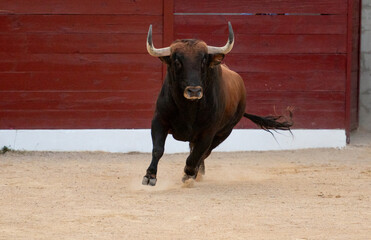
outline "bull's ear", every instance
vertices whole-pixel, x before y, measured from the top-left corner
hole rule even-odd
[[[220,64],[223,60],[225,56],[224,54],[220,53],[216,54],[210,54],[209,56],[210,62],[209,66],[212,67],[214,67]]]
[[[163,57],[159,57],[160,60],[164,63],[168,65],[170,65],[170,56],[165,56]]]

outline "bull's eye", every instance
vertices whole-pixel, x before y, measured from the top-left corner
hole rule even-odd
[[[182,66],[181,62],[177,59],[175,59],[174,63],[176,70],[180,70],[182,67]]]
[[[207,60],[205,56],[202,60],[202,64],[201,62],[202,65],[201,65],[203,69],[206,65],[206,62]]]

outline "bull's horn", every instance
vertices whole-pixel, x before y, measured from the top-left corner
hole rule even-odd
[[[156,49],[153,45],[152,36],[152,25],[150,25],[147,37],[147,45],[146,43],[148,53],[152,56],[157,57],[169,56],[170,54],[170,47]]]
[[[234,35],[231,23],[229,22],[228,21],[229,35],[228,40],[225,46],[221,47],[208,46],[208,53],[211,54],[215,54],[220,53],[225,54],[229,53],[232,49],[234,44]]]

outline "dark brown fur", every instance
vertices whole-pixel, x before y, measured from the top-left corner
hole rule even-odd
[[[195,40],[177,40],[171,46],[171,55],[159,58],[167,65],[167,74],[156,104],[156,110],[153,118],[151,130],[153,144],[152,161],[143,180],[143,184],[155,185],[158,163],[164,152],[164,143],[169,132],[176,139],[182,141],[188,141],[190,145],[190,154],[186,160],[183,181],[189,178],[195,178],[199,171],[204,174],[204,161],[215,148],[229,136],[233,128],[244,115],[263,128],[270,129],[282,129],[280,123],[287,129],[293,124],[289,122],[279,123],[276,117],[260,117],[255,115],[245,114],[246,100],[245,86],[241,77],[220,62],[224,59],[224,54],[207,54],[207,46],[203,41]],[[202,97],[196,100],[192,98],[187,99],[187,90],[190,86],[202,90]]]

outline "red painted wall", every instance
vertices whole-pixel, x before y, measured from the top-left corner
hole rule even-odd
[[[149,1],[65,0],[52,1],[40,0],[36,3],[24,0],[2,0],[0,7],[0,129],[46,129],[149,128],[156,98],[162,84],[163,68],[161,62],[146,54],[145,43],[149,24],[153,24],[155,46],[161,47],[178,38],[201,38],[211,45],[224,45],[227,39],[227,21],[231,21],[235,32],[235,47],[225,59],[226,64],[242,75],[248,92],[246,112],[264,115],[283,112],[287,106],[295,106],[294,119],[296,128],[345,128],[357,126],[358,105],[353,101],[358,98],[358,73],[359,19],[359,0],[287,0],[283,1],[251,0],[231,0],[227,3],[223,0],[202,1],[158,0]],[[291,15],[236,15],[240,13],[288,13]],[[256,126],[242,119],[237,128],[252,128]],[[217,13],[233,13],[233,15],[221,15]],[[209,15],[201,13],[214,13]]]
[[[5,0],[0,2],[0,129],[66,129],[105,128],[149,128],[156,97],[161,85],[162,71],[161,62],[149,56],[144,48],[149,24],[154,24],[154,40],[162,42],[163,26],[163,0],[143,1],[64,0],[60,1],[41,0],[36,2],[24,0]]]

